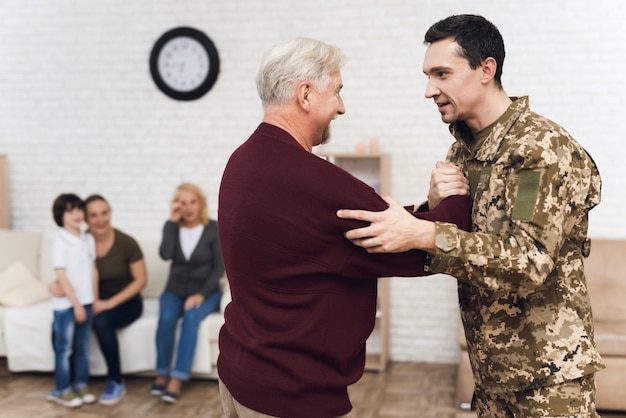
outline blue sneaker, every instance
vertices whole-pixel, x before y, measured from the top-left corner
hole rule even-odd
[[[122,383],[118,383],[112,380],[109,380],[102,394],[99,399],[99,403],[105,405],[112,405],[118,403],[121,399],[126,393],[125,385]]]

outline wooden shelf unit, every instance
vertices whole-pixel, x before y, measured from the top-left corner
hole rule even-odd
[[[383,153],[329,153],[320,155],[329,161],[349,172],[353,175],[371,186],[382,196],[390,195],[390,185],[389,154]],[[378,283],[378,295],[375,327],[368,341],[365,369],[375,371],[384,371],[387,366],[389,355],[389,345],[390,323],[389,317],[390,301],[390,278],[379,278]]]

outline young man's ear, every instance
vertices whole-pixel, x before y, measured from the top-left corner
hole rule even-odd
[[[481,81],[485,84],[489,83],[495,76],[497,68],[497,64],[496,60],[492,57],[487,57],[483,62],[481,67],[482,71]]]

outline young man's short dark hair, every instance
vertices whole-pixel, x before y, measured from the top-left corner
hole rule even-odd
[[[53,212],[53,217],[55,221],[58,226],[63,227],[63,216],[66,211],[70,211],[77,208],[84,210],[84,203],[82,199],[75,194],[67,193],[58,196],[54,201],[52,210]]]
[[[501,78],[505,56],[505,50],[503,38],[497,27],[491,22],[479,15],[464,14],[450,16],[435,23],[427,31],[424,38],[424,44],[428,45],[441,40],[449,38],[457,42],[460,48],[458,52],[460,56],[466,58],[471,69],[477,69],[485,59],[492,57],[497,63],[496,73],[494,78],[498,86],[502,88]]]

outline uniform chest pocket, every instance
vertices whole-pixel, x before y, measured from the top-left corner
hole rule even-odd
[[[508,219],[522,221],[532,221],[536,213],[537,202],[540,190],[542,170],[523,170],[517,171],[503,170],[501,166],[496,165],[489,167],[483,167],[468,170],[468,179],[470,183],[470,191],[473,197],[474,204],[478,209],[478,215],[484,218],[489,225],[485,225],[485,229],[495,233]]]

